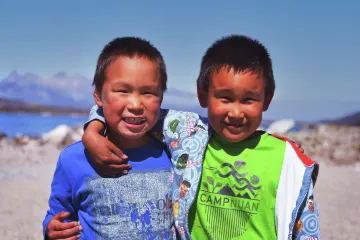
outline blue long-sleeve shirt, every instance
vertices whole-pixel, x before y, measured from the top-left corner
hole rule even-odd
[[[161,144],[153,140],[147,145],[137,149],[132,149],[125,152],[133,169],[128,174],[119,178],[104,178],[99,176],[90,164],[88,155],[82,142],[75,143],[64,149],[61,153],[54,174],[49,201],[49,209],[43,223],[44,235],[48,224],[54,215],[62,211],[70,212],[69,221],[79,221],[82,226],[81,239],[167,239],[173,237],[172,228],[173,224],[171,196],[171,166],[170,161]]]

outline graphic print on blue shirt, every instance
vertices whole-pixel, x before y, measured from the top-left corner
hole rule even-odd
[[[153,141],[141,148],[124,151],[129,158],[132,169],[129,174],[118,178],[104,178],[98,175],[92,167],[82,142],[75,143],[63,150],[59,158],[52,184],[52,190],[49,202],[50,208],[43,223],[44,229],[55,214],[61,211],[70,212],[74,221],[79,220],[83,228],[81,232],[81,239],[165,239],[173,239],[173,218],[171,198],[172,171],[170,161],[160,142]]]
[[[166,239],[171,238],[172,234],[171,230],[172,220],[172,208],[170,196],[170,169],[162,169],[159,171],[143,171],[131,170],[129,174],[118,179],[106,178],[91,178],[87,179],[84,191],[89,193],[93,211],[89,213],[93,215],[95,231],[103,238],[108,239]]]

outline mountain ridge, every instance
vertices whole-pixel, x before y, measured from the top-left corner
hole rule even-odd
[[[85,109],[69,107],[49,106],[40,105],[40,104],[27,103],[20,100],[14,100],[2,98],[0,96],[0,112],[16,113],[20,112],[31,113],[40,113],[61,114],[69,114],[88,115],[90,110],[89,109]]]
[[[59,72],[49,77],[42,77],[36,74],[28,72],[21,74],[14,70],[6,77],[0,79],[0,98],[38,105],[38,108],[45,109],[50,106],[50,110],[56,112],[55,108],[85,109],[89,110],[94,105],[92,79],[76,74],[71,75],[65,72]],[[272,103],[269,110],[263,114],[265,119],[279,120],[287,118],[294,119],[298,122],[320,122],[332,124],[359,125],[360,120],[358,115],[360,103],[356,102],[344,103],[335,100],[331,102],[292,100],[279,100],[275,99]],[[169,88],[165,93],[162,107],[184,111],[196,112],[203,116],[207,116],[207,110],[199,106],[196,93],[181,89]],[[13,108],[10,110],[3,107],[1,111],[17,111]],[[30,107],[29,111],[40,112],[34,107]],[[332,119],[327,116],[337,116]]]

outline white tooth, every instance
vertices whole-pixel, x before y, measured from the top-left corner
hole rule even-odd
[[[136,124],[140,124],[145,121],[145,118],[137,118],[127,117],[129,118],[125,118],[124,120],[129,123]]]

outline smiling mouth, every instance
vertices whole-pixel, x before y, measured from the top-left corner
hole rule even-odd
[[[136,118],[127,117],[123,118],[123,120],[124,121],[129,124],[137,125],[141,125],[141,124],[145,123],[146,119],[144,118]]]
[[[233,124],[225,122],[226,125],[230,127],[236,128],[240,128],[246,125],[244,124]]]

